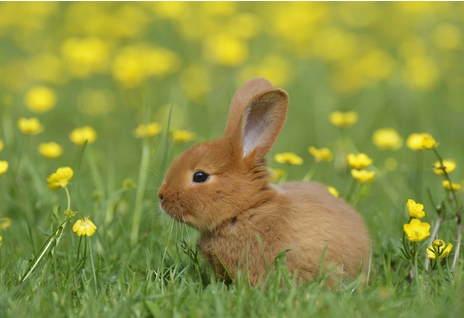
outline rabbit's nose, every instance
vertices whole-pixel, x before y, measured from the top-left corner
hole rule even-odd
[[[164,197],[162,193],[160,192],[158,192],[158,196],[160,200],[163,200],[163,196]]]

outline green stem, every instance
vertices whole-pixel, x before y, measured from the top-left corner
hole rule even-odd
[[[103,181],[97,166],[94,158],[93,153],[90,148],[89,148],[87,152],[87,158],[93,180],[97,189],[99,193],[102,197],[102,200],[104,200],[105,196]]]
[[[317,163],[314,163],[311,167],[308,172],[303,179],[303,181],[310,181],[312,178],[317,168]]]
[[[56,241],[61,235],[69,219],[65,219],[55,230],[50,236],[39,251],[31,262],[23,277],[20,279],[20,283],[24,282],[27,279],[37,266],[38,264],[52,245],[52,243]]]
[[[69,211],[71,206],[71,202],[70,195],[69,191],[67,187],[64,187],[67,197],[67,210],[65,211]]]
[[[358,182],[357,180],[353,179],[350,189],[348,193],[345,198],[346,201],[349,202],[350,202],[350,201],[355,190]]]

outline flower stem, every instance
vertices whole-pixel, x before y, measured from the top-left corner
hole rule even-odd
[[[427,246],[429,246],[433,244],[433,242],[435,239],[441,224],[443,220],[443,218],[444,217],[440,216],[439,217],[433,228],[432,233],[430,237],[429,242]],[[427,253],[426,252],[425,261],[425,270],[428,271],[429,267],[430,260]]]
[[[454,269],[457,263],[457,260],[459,256],[460,251],[460,247],[462,238],[462,223],[461,216],[460,212],[457,216],[457,241],[455,253],[451,269]]]

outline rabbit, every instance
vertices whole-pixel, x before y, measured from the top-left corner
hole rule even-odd
[[[332,270],[333,277],[347,278],[356,276],[359,271],[366,272],[370,254],[370,238],[362,217],[344,200],[330,194],[325,186],[316,182],[289,182],[278,186],[270,183],[265,157],[275,142],[286,120],[289,98],[284,90],[275,87],[265,78],[254,78],[240,87],[233,97],[223,138],[197,144],[179,155],[169,167],[158,193],[161,209],[174,219],[197,229],[200,235],[197,245],[214,272],[227,283],[233,282],[239,270],[245,271],[251,284],[259,284],[274,267],[274,261],[280,252],[287,250],[285,265],[302,282],[315,279],[321,269]]]

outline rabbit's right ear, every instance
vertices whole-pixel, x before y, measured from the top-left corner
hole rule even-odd
[[[244,84],[236,93],[233,98],[225,131],[223,136],[229,138],[234,148],[238,151],[242,151],[244,157],[253,151],[255,159],[261,159],[271,149],[285,122],[288,105],[288,96],[286,92],[278,88],[274,88],[270,82],[262,78],[256,78]]]

